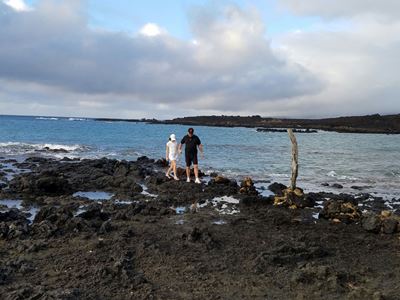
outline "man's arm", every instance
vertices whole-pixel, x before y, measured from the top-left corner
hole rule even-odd
[[[182,139],[179,145],[178,149],[179,153],[182,153],[182,146],[185,142],[185,137],[183,138]]]
[[[169,148],[167,144],[166,149],[166,159],[168,162],[169,158]]]

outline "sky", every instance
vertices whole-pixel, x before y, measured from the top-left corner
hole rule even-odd
[[[316,118],[348,115],[383,114],[400,114],[400,0],[338,0],[334,1],[312,0],[172,0],[168,1],[88,0],[0,0],[0,114],[59,116],[166,119],[185,116],[204,115],[259,115],[267,117]]]

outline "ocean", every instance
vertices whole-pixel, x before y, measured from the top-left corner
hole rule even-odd
[[[148,124],[144,123],[96,121],[91,119],[18,116],[0,116],[0,157],[22,160],[30,156],[46,156],[78,158],[106,158],[132,160],[144,155],[157,159],[165,156],[165,145],[171,133],[175,133],[179,139],[186,134],[188,126]],[[370,193],[390,201],[394,198],[400,198],[400,135],[352,134],[319,131],[318,133],[296,133],[299,146],[299,169],[298,186],[307,191],[323,191],[354,194],[362,192]],[[199,136],[204,146],[205,156],[199,163],[201,169],[207,173],[214,171],[239,180],[248,175],[258,182],[265,183],[277,181],[285,184],[289,184],[291,158],[290,141],[286,133],[259,132],[251,128],[230,128],[195,126],[195,134]],[[45,150],[50,149],[65,149],[69,153],[55,153]],[[330,185],[336,183],[343,185],[342,189],[321,185],[326,183]],[[183,156],[178,165],[184,166]]]

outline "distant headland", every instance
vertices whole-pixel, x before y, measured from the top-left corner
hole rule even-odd
[[[314,132],[310,129],[317,130],[332,131],[344,133],[363,133],[386,134],[400,134],[400,114],[387,115],[373,114],[374,115],[340,117],[319,119],[300,119],[278,118],[268,118],[257,115],[253,116],[199,116],[176,118],[169,120],[143,119],[120,119],[98,118],[94,120],[101,121],[115,121],[138,122],[144,122],[154,124],[175,124],[193,126],[237,127],[262,128],[258,131],[271,131],[275,132],[277,130],[266,130],[271,129],[293,128],[307,132]]]

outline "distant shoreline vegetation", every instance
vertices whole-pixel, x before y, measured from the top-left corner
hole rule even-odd
[[[106,118],[95,118],[96,121],[123,122],[141,122],[153,124],[185,125],[192,126],[234,127],[241,127],[256,128],[260,132],[281,132],[288,128],[295,128],[296,132],[313,133],[317,130],[330,131],[342,133],[359,133],[382,134],[400,134],[400,114],[388,115],[384,115],[374,114],[374,115],[342,117],[318,119],[301,119],[265,118],[257,115],[255,116],[200,116],[177,118],[169,120],[144,119],[128,119]]]

